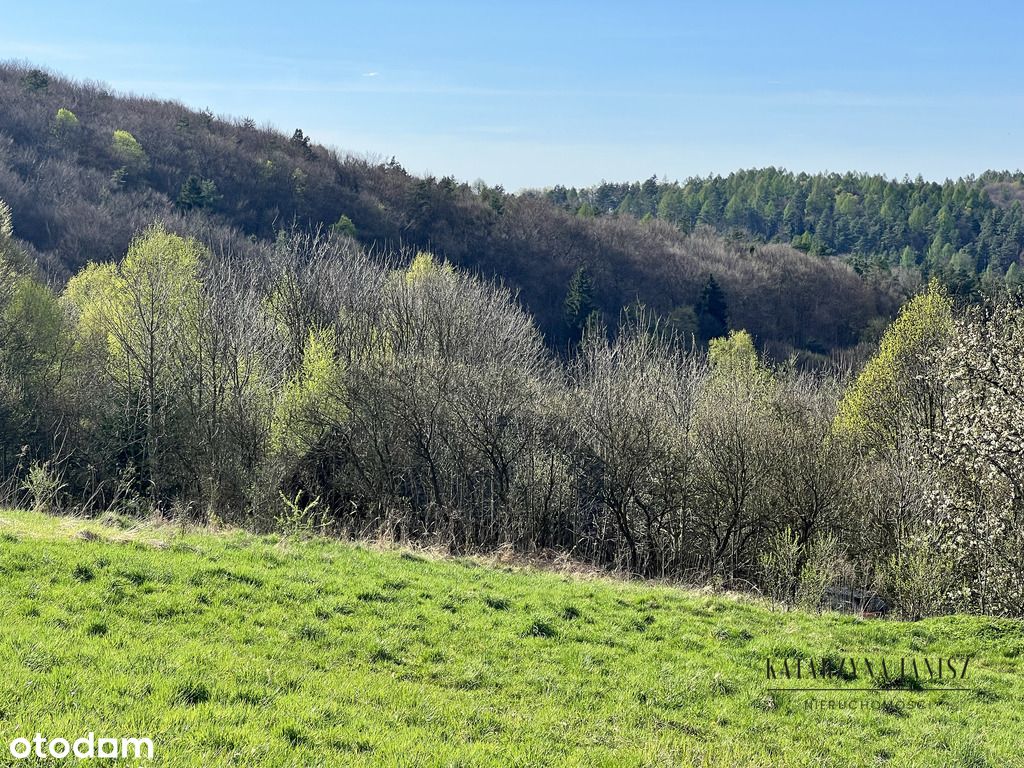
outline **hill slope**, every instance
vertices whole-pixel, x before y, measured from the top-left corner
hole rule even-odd
[[[623,307],[639,300],[661,314],[689,318],[711,273],[725,290],[732,326],[746,328],[780,355],[795,347],[822,351],[855,344],[878,317],[891,315],[896,301],[889,290],[861,279],[846,264],[805,254],[785,245],[747,247],[709,234],[686,235],[670,222],[579,216],[537,194],[510,195],[500,188],[411,176],[399,164],[345,156],[312,144],[300,129],[290,137],[245,120],[222,118],[172,102],[115,93],[102,86],[80,84],[19,65],[0,65],[0,195],[13,208],[15,234],[30,246],[47,271],[61,280],[88,261],[120,258],[134,234],[159,217],[175,229],[230,230],[268,240],[284,227],[335,226],[379,251],[428,249],[465,268],[499,278],[518,291],[550,343],[561,347],[578,329],[562,313],[571,279],[581,267],[590,275],[592,305],[614,326]]]
[[[0,656],[0,727],[6,743],[18,736],[73,739],[86,734],[154,739],[157,766],[414,765],[761,765],[1022,765],[1017,739],[1024,697],[1018,684],[1024,627],[1016,622],[959,617],[900,624],[835,615],[777,614],[757,604],[667,588],[375,551],[326,540],[299,542],[237,533],[184,532],[172,527],[110,527],[91,522],[7,510],[0,512]],[[974,656],[968,691],[770,692],[764,659],[828,654],[896,657]],[[862,683],[834,681],[828,685],[850,689]]]
[[[627,184],[607,183],[581,190],[558,187],[546,192],[548,199],[571,211],[586,205],[596,215],[653,216],[689,231],[701,225],[763,241],[792,243],[801,249],[824,254],[854,254],[861,265],[899,266],[902,271],[938,277],[956,292],[967,294],[979,289],[989,292],[1000,282],[1019,288],[1024,258],[1024,172],[993,172],[941,183],[854,173],[797,174],[767,167],[665,184],[655,179]]]

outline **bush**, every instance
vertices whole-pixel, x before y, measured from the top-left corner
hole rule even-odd
[[[63,473],[55,469],[49,460],[44,462],[34,462],[30,467],[22,486],[23,490],[27,492],[33,510],[50,514],[58,511],[62,494],[67,486],[63,479]]]

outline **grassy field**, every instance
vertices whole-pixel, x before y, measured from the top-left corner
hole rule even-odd
[[[861,620],[848,616],[774,613],[753,602],[662,587],[388,552],[324,540],[301,542],[242,533],[182,532],[170,527],[124,528],[5,509],[0,517],[0,764],[57,765],[55,760],[11,760],[7,745],[18,736],[74,739],[85,734],[154,739],[158,766],[506,765],[511,766],[796,766],[800,765],[1023,766],[1024,694],[1021,684],[1024,623],[961,617],[906,623]],[[879,657],[974,656],[967,680],[941,683],[973,690],[804,693],[769,691],[796,681],[766,681],[764,659],[829,654]],[[864,681],[831,683],[852,688]]]

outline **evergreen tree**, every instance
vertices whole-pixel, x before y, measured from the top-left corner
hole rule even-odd
[[[713,338],[725,336],[728,331],[728,307],[724,293],[713,275],[709,274],[697,305],[698,324],[701,338],[706,342]]]
[[[201,179],[194,175],[190,175],[183,184],[177,200],[178,206],[184,210],[212,208],[218,197],[215,183],[211,180]]]
[[[595,310],[592,294],[593,289],[591,280],[585,267],[581,266],[574,273],[569,283],[567,295],[564,304],[564,318],[573,341],[577,341],[581,336],[590,316]]]
[[[988,296],[995,296],[1001,293],[1005,288],[1005,277],[994,261],[990,260],[980,280],[980,286],[983,293]]]
[[[309,137],[304,135],[304,132],[300,129],[296,129],[293,134],[290,140],[291,145],[300,150],[304,157],[311,159],[315,156],[311,146]]]
[[[44,72],[38,69],[31,69],[22,79],[22,86],[26,91],[35,93],[48,91],[49,81],[49,76]]]
[[[1005,277],[1005,281],[1007,290],[1013,292],[1018,292],[1024,289],[1024,270],[1021,270],[1017,262],[1012,262],[1007,270]]]
[[[906,246],[901,253],[900,266],[906,269],[914,269],[917,265],[917,258],[915,253],[910,246]]]

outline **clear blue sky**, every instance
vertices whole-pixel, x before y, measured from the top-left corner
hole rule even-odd
[[[854,170],[936,178],[1022,166],[1024,2],[714,2],[486,2],[267,2],[215,1],[3,2],[0,12],[0,58],[27,60],[76,78],[100,80],[118,89],[171,98],[221,114],[252,117],[290,132],[299,126],[316,141],[354,152],[397,158],[409,171],[483,180],[510,188],[646,178],[654,174],[672,179],[772,164],[796,170]]]

